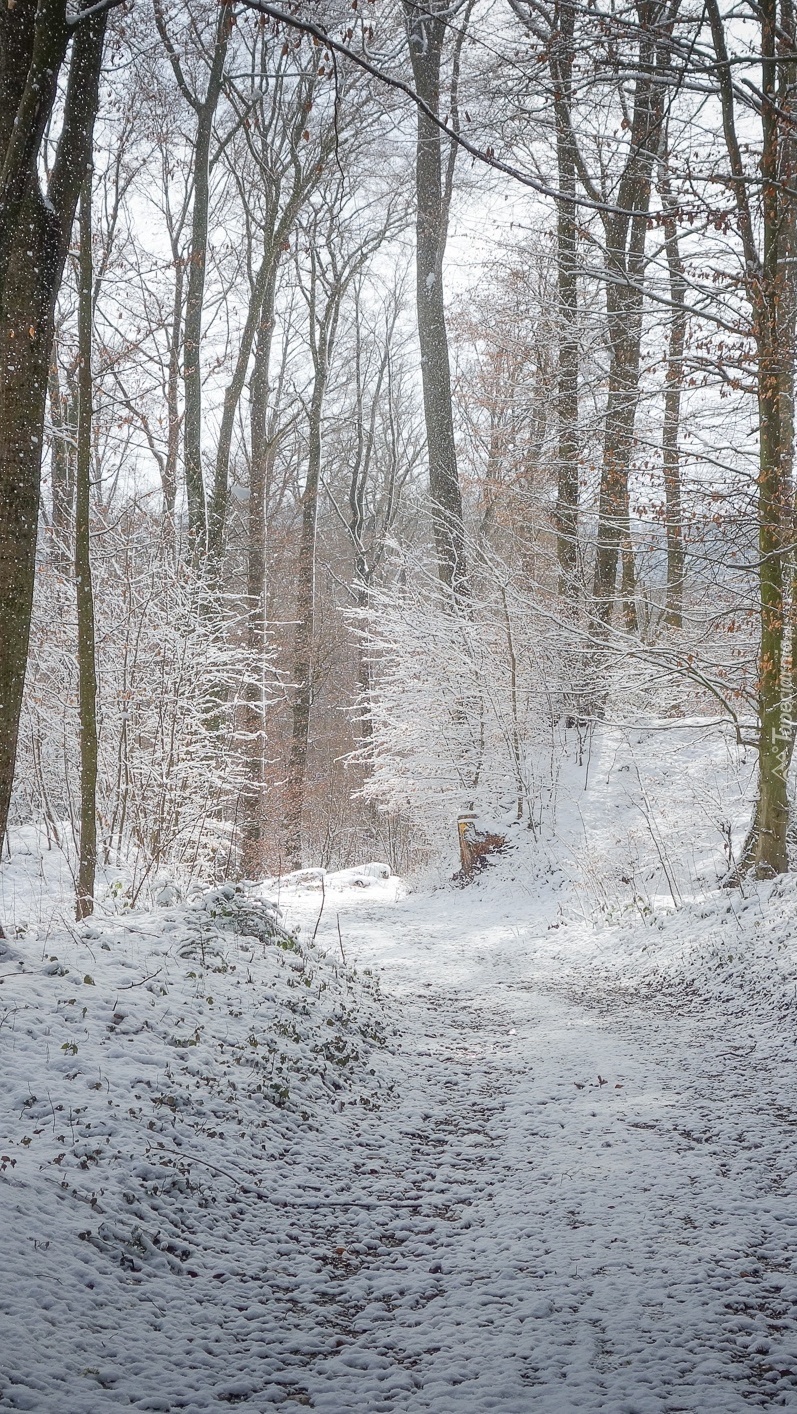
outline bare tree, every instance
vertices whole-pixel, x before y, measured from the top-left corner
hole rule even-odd
[[[285,854],[291,868],[301,867],[302,831],[310,720],[314,689],[314,644],[316,601],[316,542],[322,462],[323,411],[343,301],[352,282],[384,241],[396,218],[392,203],[375,229],[349,233],[349,240],[343,245],[339,230],[343,177],[326,195],[308,223],[306,235],[308,266],[301,283],[307,307],[312,379],[307,418],[307,468],[301,500],[302,520],[296,572],[296,625],[293,648],[293,686],[291,743],[284,795]]]
[[[217,10],[204,93],[189,83],[177,49],[168,30],[160,0],[153,0],[156,22],[180,92],[197,117],[192,157],[193,206],[182,345],[184,401],[183,444],[189,530],[196,547],[204,552],[207,537],[206,504],[202,459],[202,382],[201,349],[210,202],[210,173],[211,147],[218,104],[223,91],[228,48],[235,17],[234,4],[221,4]]]
[[[734,37],[731,20],[721,12],[718,0],[707,0],[706,7],[728,164],[727,184],[733,196],[737,230],[743,253],[744,284],[755,348],[756,395],[759,418],[759,454],[757,494],[760,643],[758,670],[758,789],[754,818],[741,865],[767,877],[788,869],[787,833],[789,814],[787,779],[793,743],[792,720],[794,693],[786,651],[785,624],[789,566],[793,563],[794,517],[792,500],[795,313],[797,306],[797,203],[793,192],[797,176],[797,62],[797,28],[790,0],[767,0],[753,11],[762,86],[750,95],[734,78],[733,58],[752,65],[753,58]],[[752,170],[739,128],[748,122],[751,108],[760,123],[759,170]]]
[[[288,45],[261,30],[256,36],[252,54],[252,83],[260,70],[269,74],[268,88],[256,104],[241,94],[237,102],[246,152],[244,161],[238,149],[230,150],[231,174],[239,190],[246,228],[249,300],[231,379],[225,391],[217,446],[213,488],[210,502],[208,544],[211,555],[218,561],[222,555],[227,508],[230,460],[235,423],[258,331],[273,326],[279,265],[289,247],[289,240],[301,209],[320,181],[338,140],[333,110],[328,107],[312,135],[307,125],[319,94],[318,58],[305,46]]]
[[[417,111],[416,169],[416,296],[433,524],[439,574],[459,602],[467,601],[468,591],[461,490],[459,485],[452,409],[450,363],[445,311],[443,264],[447,239],[456,150],[454,141],[444,146],[441,129],[421,106]],[[452,7],[433,0],[404,0],[407,39],[416,92],[430,114],[440,116],[444,57],[453,16],[458,16],[458,31],[453,46],[450,97],[451,122],[455,132],[458,127],[458,89],[461,52],[472,4],[471,0]]]
[[[677,212],[670,184],[666,149],[660,164],[658,187],[663,210],[663,224],[669,283],[669,292],[672,307],[666,365],[662,441],[662,461],[664,482],[667,556],[667,583],[665,620],[673,629],[682,627],[685,560],[679,442],[684,374],[684,357],[687,326],[686,302],[688,291],[683,259],[681,254]]]
[[[94,265],[92,247],[92,178],[90,170],[85,179],[79,207],[79,294],[78,327],[79,368],[78,375],[79,398],[77,440],[75,504],[75,573],[77,612],[77,652],[79,687],[80,787],[80,819],[78,869],[76,888],[76,917],[78,921],[93,913],[97,856],[97,801],[98,747],[95,619],[90,548],[90,498],[93,410],[92,338],[94,309]]]
[[[561,596],[572,599],[577,591],[579,490],[579,432],[578,252],[577,160],[572,120],[574,51],[576,8],[571,0],[557,0],[551,5],[530,0],[511,0],[512,8],[547,56],[552,94],[557,168],[557,365],[556,411],[558,426],[558,467],[554,519]]]
[[[82,183],[90,160],[107,15],[110,5],[86,5],[86,14],[70,17],[66,0],[21,0],[0,12],[0,151],[3,157],[0,181],[0,598],[4,620],[4,650],[0,658],[0,841],[5,836],[13,779],[30,627],[42,460],[43,430],[54,329],[54,310]],[[40,168],[40,155],[62,81],[65,85],[60,130],[45,191]]]

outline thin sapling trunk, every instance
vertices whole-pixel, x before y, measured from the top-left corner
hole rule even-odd
[[[79,352],[78,385],[79,390],[75,511],[75,566],[77,621],[77,652],[79,691],[80,797],[79,852],[76,891],[76,917],[78,921],[93,914],[97,852],[96,805],[98,765],[97,696],[95,622],[90,550],[90,484],[93,411],[92,355],[93,287],[91,173],[85,179],[79,207],[79,283],[78,336]]]

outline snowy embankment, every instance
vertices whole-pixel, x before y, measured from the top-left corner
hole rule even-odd
[[[382,1103],[387,1083],[376,1076],[370,1058],[387,1040],[385,1016],[375,981],[283,930],[273,906],[225,888],[197,896],[193,904],[48,930],[44,946],[29,935],[0,945],[0,1039],[6,1080],[0,1100],[2,1247],[0,1407],[74,1414],[130,1404],[149,1409],[206,1408],[205,1399],[237,1401],[256,1388],[268,1400],[268,1367],[297,1361],[292,1306],[299,1297],[296,1279],[278,1276],[295,1215],[335,1204],[340,1167],[330,1190],[329,1156],[347,1142],[339,1126],[346,1105],[362,1113]],[[233,1318],[243,1332],[268,1307],[268,1336],[260,1331],[255,1385],[236,1359],[217,1359],[221,1325]]]

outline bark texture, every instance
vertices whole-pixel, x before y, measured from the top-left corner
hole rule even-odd
[[[669,626],[678,629],[682,628],[685,557],[683,531],[679,442],[682,394],[684,379],[684,355],[687,325],[685,306],[687,287],[678,234],[677,219],[671,194],[665,161],[659,186],[664,214],[664,233],[672,307],[665,385],[662,443],[662,457],[665,497],[667,561],[667,581],[665,621]]]
[[[449,194],[443,168],[443,139],[439,128],[419,108],[417,116],[416,169],[416,283],[417,321],[421,355],[421,374],[427,441],[434,535],[440,579],[452,590],[456,601],[468,600],[468,586],[461,492],[459,483],[453,423],[449,351],[444,302],[443,263],[447,235]],[[417,93],[435,114],[440,111],[442,61],[450,11],[405,0],[404,11],[414,83]]]
[[[69,28],[65,0],[21,0],[0,11],[0,310],[0,613],[3,625],[3,651],[0,655],[0,842],[6,832],[13,780],[31,620],[41,473],[43,427],[54,332],[54,309],[79,196],[91,154],[106,17],[100,13]],[[46,193],[42,187],[37,160],[44,130],[53,112],[59,78],[67,70],[61,131]]]
[[[561,196],[557,203],[558,370],[557,383],[558,461],[555,525],[560,594],[566,599],[573,599],[577,588],[579,483],[578,449],[578,380],[579,376],[578,321],[576,165],[571,126],[571,104],[575,7],[569,0],[564,0],[555,10],[553,42],[550,47],[550,61],[554,91],[558,183]]]
[[[758,672],[758,789],[753,821],[738,872],[749,870],[764,878],[788,869],[788,775],[793,745],[793,691],[786,648],[786,592],[788,567],[795,554],[790,546],[792,518],[793,425],[797,225],[795,121],[797,117],[795,50],[797,38],[791,0],[765,0],[759,10],[762,78],[760,187],[749,182],[737,129],[736,96],[731,76],[724,21],[716,0],[705,0],[716,59],[724,135],[745,262],[747,291],[755,343],[759,434],[757,497],[760,629]],[[760,221],[756,222],[750,190],[761,190]]]
[[[78,872],[76,887],[76,917],[78,921],[93,913],[97,856],[97,827],[96,806],[98,763],[97,694],[95,621],[90,549],[91,442],[93,419],[92,334],[93,324],[93,284],[91,174],[86,178],[80,204],[79,308],[78,312],[79,368],[78,376],[79,394],[75,511],[75,567],[77,622],[77,651],[79,686],[80,796],[80,826]]]
[[[638,73],[634,85],[628,154],[616,195],[617,210],[604,214],[607,330],[609,351],[609,382],[605,419],[593,592],[596,631],[603,636],[612,624],[618,569],[621,564],[621,598],[626,629],[637,630],[635,565],[630,526],[629,480],[639,388],[646,235],[654,164],[660,150],[662,109],[666,88],[663,79],[669,66],[669,41],[674,16],[667,16],[662,6],[644,1],[636,6],[639,31]]]

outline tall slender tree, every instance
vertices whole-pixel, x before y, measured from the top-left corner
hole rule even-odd
[[[750,95],[734,78],[739,61],[751,68],[755,59],[734,34],[732,19],[720,10],[719,0],[705,0],[727,160],[727,184],[733,197],[738,235],[743,253],[744,283],[754,347],[759,433],[757,497],[760,640],[758,667],[758,786],[754,817],[740,866],[767,877],[788,869],[787,831],[789,818],[788,773],[793,745],[794,689],[787,652],[786,621],[789,568],[793,561],[793,473],[795,317],[797,290],[797,144],[794,137],[797,120],[797,28],[791,0],[768,0],[753,9],[750,24],[756,28],[761,81]],[[750,168],[747,131],[752,111],[759,123],[758,170]]]
[[[457,464],[452,405],[449,350],[445,309],[443,264],[447,240],[456,148],[455,142],[446,145],[440,128],[422,107],[417,109],[416,168],[416,302],[434,534],[439,574],[459,603],[468,600],[468,585],[462,503]],[[453,47],[450,105],[452,126],[458,128],[458,89],[460,56],[472,4],[443,5],[436,0],[404,0],[406,30],[415,90],[430,113],[440,116],[444,68],[452,22],[456,16],[458,31]]]
[[[211,151],[215,119],[225,80],[225,69],[230,37],[235,19],[235,4],[218,5],[209,67],[204,92],[200,92],[188,81],[177,49],[169,31],[160,0],[154,0],[155,18],[179,91],[196,116],[192,163],[193,203],[182,343],[184,404],[183,423],[183,450],[189,532],[197,549],[204,553],[207,542],[207,516],[202,454],[202,379],[201,348],[208,247]]]
[[[95,619],[90,546],[90,501],[93,412],[93,384],[92,361],[94,298],[94,266],[92,246],[92,179],[90,169],[85,179],[79,207],[78,314],[79,387],[75,503],[75,573],[77,616],[77,652],[79,695],[80,789],[80,812],[78,870],[76,889],[76,916],[78,921],[93,913],[97,856],[97,807],[98,745]]]
[[[296,624],[293,647],[293,692],[290,753],[285,787],[284,832],[286,858],[291,868],[299,868],[302,861],[302,819],[304,810],[311,713],[315,687],[316,545],[323,445],[323,414],[343,302],[351,285],[386,238],[396,219],[395,204],[389,203],[379,223],[345,243],[338,225],[344,176],[325,193],[323,203],[313,214],[308,231],[308,267],[302,286],[308,309],[308,329],[313,372],[307,418],[307,466],[301,500],[302,518],[296,572]]]
[[[661,161],[658,186],[662,209],[671,309],[665,380],[662,438],[662,461],[665,496],[665,528],[667,552],[667,581],[665,619],[669,627],[682,628],[685,557],[679,441],[681,424],[681,407],[684,383],[684,360],[687,326],[686,300],[688,291],[678,227],[678,214],[671,188],[666,149]]]
[[[557,329],[557,370],[556,413],[558,426],[557,479],[554,519],[561,597],[574,598],[578,561],[579,468],[578,224],[576,151],[572,120],[576,7],[571,0],[555,0],[551,6],[544,0],[510,0],[513,10],[547,57],[553,103],[557,180]]]

